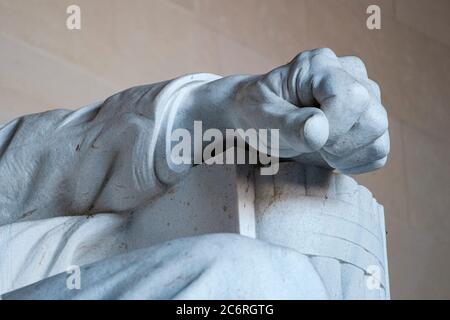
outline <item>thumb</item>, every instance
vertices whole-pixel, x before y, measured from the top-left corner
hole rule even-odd
[[[286,128],[280,132],[282,132],[282,139],[286,141],[295,152],[297,155],[314,152],[322,148],[328,140],[329,132],[329,122],[325,115],[320,109],[311,107],[303,107],[286,114]],[[279,156],[283,157],[282,151]]]

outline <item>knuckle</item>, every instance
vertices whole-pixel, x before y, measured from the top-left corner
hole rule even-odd
[[[387,162],[388,158],[386,157],[383,158],[375,161],[370,164],[370,168],[364,171],[366,172],[373,171],[381,168],[385,166]]]
[[[303,51],[295,56],[293,60],[292,59],[291,64],[299,64],[304,62],[310,59],[311,55],[311,51]]]
[[[381,95],[381,91],[380,87],[377,82],[374,81],[370,79],[367,80],[370,85],[373,89],[375,93],[379,96]]]
[[[355,81],[347,87],[347,97],[352,103],[357,105],[360,107],[368,107],[370,100],[370,96],[368,90],[364,87]]]
[[[366,126],[368,131],[369,129],[373,135],[379,136],[378,137],[382,135],[388,130],[389,124],[387,113],[385,109],[381,105],[377,106],[370,103],[369,108],[359,123]]]
[[[386,134],[387,140],[384,136],[379,139],[373,143],[370,147],[369,152],[369,157],[372,159],[381,159],[386,157],[389,153],[390,149],[390,145],[388,136]]]
[[[376,161],[375,164],[379,168],[384,167],[387,162],[388,159],[387,156],[382,159]]]
[[[359,57],[355,56],[350,56],[346,58],[355,66],[353,67],[355,67],[362,71],[366,72],[366,67],[364,62]]]
[[[315,49],[309,52],[310,63],[313,65],[318,66],[327,66],[332,65],[336,67],[340,67],[340,65],[337,57],[331,49],[325,48],[322,49]]]
[[[329,67],[333,66],[333,62],[330,58],[329,56],[321,55],[314,55],[310,57],[310,63],[315,73],[319,73],[326,74]]]
[[[359,58],[355,56],[348,56],[346,57],[340,58],[340,61],[343,67],[348,73],[354,77],[359,79],[360,80],[364,80],[368,78],[367,71],[366,67],[363,61]]]
[[[371,92],[377,99],[379,102],[381,99],[381,90],[379,85],[374,81],[370,79],[368,79],[365,81],[367,86],[369,87]]]
[[[376,126],[377,129],[378,127],[378,132],[381,134],[387,131],[389,126],[389,123],[387,114],[386,110],[382,107],[378,109],[377,115],[374,119],[374,122]]]
[[[315,49],[311,50],[311,54],[314,55],[321,55],[330,57],[335,58],[336,58],[336,54],[329,48],[317,48],[319,49]]]

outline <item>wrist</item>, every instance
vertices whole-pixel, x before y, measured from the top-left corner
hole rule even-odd
[[[218,129],[224,133],[226,129],[233,129],[240,126],[235,122],[236,118],[240,118],[239,114],[242,107],[242,103],[239,98],[240,95],[245,94],[246,88],[254,82],[255,76],[237,75],[222,78],[193,87],[183,98],[182,104],[178,110],[176,123],[173,129],[181,128],[186,129],[193,133],[194,122],[199,120],[202,124],[203,130],[214,129]]]

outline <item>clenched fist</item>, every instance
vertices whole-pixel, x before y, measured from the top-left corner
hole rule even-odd
[[[387,114],[381,103],[379,86],[369,78],[363,62],[357,57],[337,57],[331,49],[318,49],[301,53],[289,63],[261,76],[233,76],[221,79],[208,84],[202,88],[201,96],[210,95],[213,107],[205,111],[216,127],[226,125],[213,120],[219,118],[232,128],[279,129],[280,137],[280,149],[279,153],[281,158],[291,158],[308,163],[328,166],[349,174],[357,174],[375,170],[383,166],[386,162],[390,147]]]

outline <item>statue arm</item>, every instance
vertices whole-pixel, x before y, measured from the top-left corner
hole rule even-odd
[[[280,157],[297,159],[311,164],[325,166],[352,174],[364,173],[382,167],[386,162],[389,146],[387,114],[382,105],[378,86],[368,78],[364,64],[356,57],[337,57],[329,48],[302,52],[289,63],[262,75],[221,77],[207,74],[189,75],[170,81],[128,89],[101,102],[75,111],[59,110],[21,117],[0,129],[0,225],[24,219],[33,219],[64,215],[94,214],[104,212],[117,213],[129,211],[151,201],[184,176],[191,166],[172,165],[170,155],[171,131],[180,128],[193,132],[193,121],[202,120],[204,130],[211,128],[278,129],[280,134]]]
[[[188,76],[165,82],[131,88],[110,97],[104,101],[92,104],[75,111],[63,110],[54,110],[37,114],[27,115],[14,120],[0,128],[0,225],[21,221],[49,218],[57,216],[89,215],[99,213],[116,213],[127,212],[154,199],[170,186],[164,182],[164,177],[156,172],[155,157],[160,162],[165,160],[158,148],[163,150],[164,144],[157,140],[165,138],[167,116],[171,108],[183,102],[175,99],[183,90],[188,90],[191,83],[210,81],[210,75],[194,76],[195,80]]]

